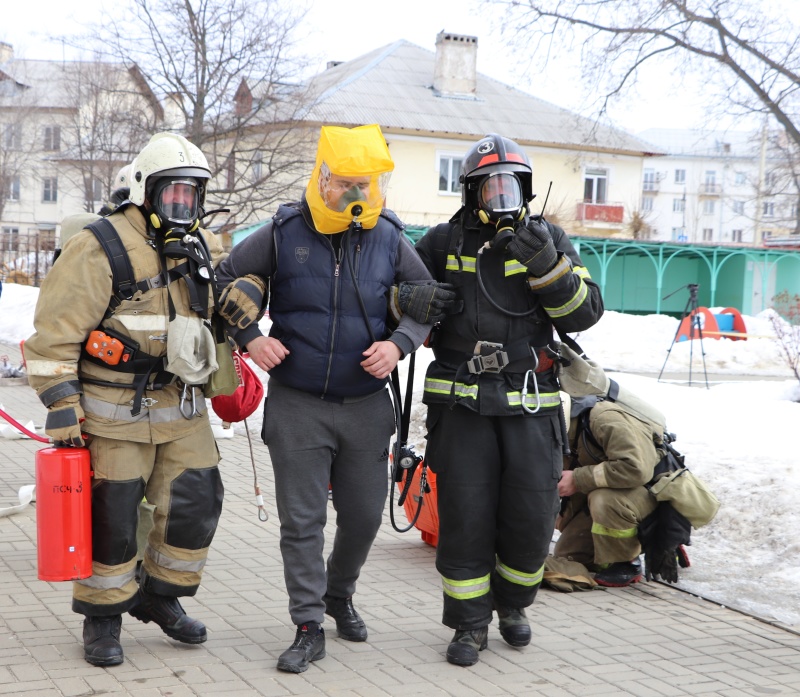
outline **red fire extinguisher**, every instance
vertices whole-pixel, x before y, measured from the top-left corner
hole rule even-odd
[[[46,581],[66,581],[86,578],[92,575],[91,481],[92,474],[88,448],[58,447],[47,447],[36,452],[36,492],[38,559],[38,579]]]

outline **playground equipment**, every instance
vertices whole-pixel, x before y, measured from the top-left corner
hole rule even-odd
[[[675,340],[679,342],[694,339],[698,334],[698,328],[703,333],[698,336],[714,339],[727,338],[733,340],[747,340],[745,324],[740,312],[736,309],[731,307],[724,308],[720,313],[714,314],[706,307],[698,307],[693,309],[691,313],[683,318],[678,329]]]

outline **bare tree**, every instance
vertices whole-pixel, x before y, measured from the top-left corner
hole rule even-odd
[[[306,129],[297,129],[297,113],[307,103],[301,79],[307,60],[296,42],[303,38],[299,32],[303,9],[288,0],[128,0],[129,9],[103,28],[102,43],[120,61],[136,64],[143,77],[165,106],[164,128],[181,132],[207,155],[214,177],[208,192],[208,207],[231,207],[232,211],[223,224],[262,217],[291,191],[297,191],[300,182],[308,173],[313,155]]]
[[[2,221],[7,202],[19,199],[23,179],[31,173],[33,160],[32,153],[35,148],[33,140],[27,137],[26,129],[31,122],[35,110],[29,98],[29,87],[18,82],[13,78],[0,72],[0,219]]]
[[[726,113],[770,115],[785,130],[788,140],[800,148],[800,124],[797,120],[800,90],[800,31],[779,8],[777,0],[616,0],[483,0],[483,4],[494,9],[503,5],[502,20],[511,41],[534,58],[546,62],[551,52],[575,50],[580,53],[586,81],[598,90],[599,114],[605,113],[610,101],[624,94],[636,81],[643,68],[668,61],[679,73],[692,74],[704,80],[704,87],[724,102]]]
[[[81,61],[65,65],[70,74],[63,81],[67,102],[71,107],[69,121],[65,124],[63,136],[65,148],[61,155],[63,175],[84,192],[84,210],[95,211],[98,201],[106,201],[114,186],[115,175],[122,166],[130,163],[163,118],[163,110],[136,67],[100,61]]]

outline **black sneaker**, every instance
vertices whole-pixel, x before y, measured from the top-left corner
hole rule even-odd
[[[84,656],[87,662],[95,666],[107,666],[118,665],[123,662],[123,651],[120,643],[121,621],[121,615],[112,615],[114,616],[85,617],[83,626]]]
[[[605,569],[596,573],[594,579],[599,585],[607,587],[625,587],[642,580],[642,566],[639,557],[630,562],[616,562],[611,564]]]
[[[520,608],[508,608],[501,606],[495,606],[499,621],[499,628],[501,635],[507,644],[514,647],[520,647],[527,646],[531,640],[531,629],[524,609]]]
[[[488,644],[488,626],[471,630],[457,630],[447,649],[446,656],[447,661],[452,664],[462,666],[471,666],[477,663],[479,659],[479,651],[484,650]]]
[[[353,606],[352,597],[342,598],[334,597],[326,594],[322,597],[326,607],[325,613],[335,619],[338,636],[348,641],[359,642],[366,641],[368,634],[365,623]]]
[[[207,633],[205,625],[201,622],[190,617],[184,611],[177,598],[163,596],[151,593],[140,589],[138,593],[138,604],[128,611],[133,617],[145,623],[154,622],[159,625],[164,633],[168,636],[183,643],[194,644],[204,643],[207,639]]]
[[[278,670],[293,673],[300,673],[306,671],[309,663],[326,657],[324,631],[318,623],[307,623],[302,625],[298,625],[295,639],[292,645],[280,655],[277,665]]]

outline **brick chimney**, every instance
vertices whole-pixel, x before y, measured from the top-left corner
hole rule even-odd
[[[13,45],[4,42],[0,42],[0,64],[9,61],[13,59],[14,55]]]
[[[459,95],[472,96],[476,95],[477,75],[476,65],[477,55],[477,37],[456,34],[443,31],[437,35],[436,44],[434,79],[433,87],[436,92],[445,95]]]

